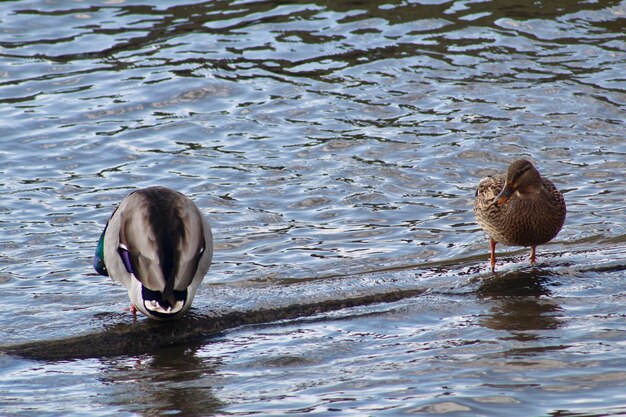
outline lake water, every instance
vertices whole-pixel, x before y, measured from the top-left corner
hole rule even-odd
[[[0,301],[1,305],[0,416],[314,415],[367,416],[426,415],[626,416],[626,133],[624,112],[626,103],[626,1],[553,2],[445,1],[281,2],[262,1],[158,2],[158,6],[131,0],[80,1],[36,0],[0,3]],[[190,195],[211,222],[215,238],[214,262],[188,316],[174,324],[155,324],[142,317],[133,322],[125,289],[91,270],[91,260],[100,232],[115,206],[130,190],[151,185],[165,185]],[[526,156],[563,191],[569,208],[565,226],[555,240],[538,248],[538,265],[529,266],[529,249],[498,246],[498,274],[489,271],[489,240],[476,224],[471,207],[479,178],[502,171],[512,159]]]

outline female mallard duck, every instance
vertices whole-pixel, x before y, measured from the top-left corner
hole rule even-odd
[[[112,214],[99,240],[94,260],[94,267],[98,273],[111,277],[126,287],[133,306],[150,318],[161,320],[181,317],[190,307],[198,287],[210,267],[213,249],[213,240],[210,226],[195,204],[181,193],[162,187],[151,187],[135,191],[126,196]]]
[[[533,165],[527,160],[521,159],[513,162],[509,165],[506,176],[502,175],[488,177],[481,180],[476,191],[474,206],[474,212],[479,225],[490,236],[491,244],[491,268],[495,272],[495,247],[498,242],[507,245],[531,247],[531,264],[536,262],[536,246],[546,243],[555,237],[562,227],[566,216],[566,204],[563,196],[551,181],[542,177]]]

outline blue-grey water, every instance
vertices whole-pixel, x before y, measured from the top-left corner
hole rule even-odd
[[[626,1],[549,2],[443,1],[282,2],[225,0],[208,2],[120,0],[88,1],[32,0],[0,2],[0,330],[0,416],[318,415],[359,416],[434,415],[602,416],[626,414],[626,34]],[[98,355],[118,328],[137,338],[160,329],[141,317],[134,324],[125,289],[91,270],[91,259],[99,234],[116,204],[132,189],[159,184],[182,191],[194,200],[212,224],[215,237],[214,263],[183,326],[220,318],[223,329],[149,348]],[[472,211],[474,189],[481,177],[502,171],[517,157],[527,157],[563,191],[569,208],[565,226],[555,240],[538,248],[538,265],[528,265],[528,249],[499,246],[498,274],[489,272],[488,239],[476,224]],[[60,340],[64,357],[45,355]],[[20,354],[21,346],[40,346],[37,355]],[[231,312],[256,318],[237,322]]]

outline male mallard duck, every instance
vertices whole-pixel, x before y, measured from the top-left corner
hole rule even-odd
[[[164,187],[151,187],[135,191],[126,196],[112,214],[99,240],[93,264],[98,273],[111,277],[126,287],[133,306],[150,318],[161,320],[181,317],[190,308],[197,289],[211,265],[213,249],[213,240],[210,226],[197,207],[189,198],[180,193]]]
[[[495,272],[495,247],[498,242],[507,245],[531,247],[531,264],[536,262],[536,246],[546,243],[555,237],[562,227],[566,216],[566,204],[563,196],[551,181],[542,177],[533,165],[527,160],[519,159],[509,165],[506,175],[491,176],[482,179],[477,187],[474,205],[474,212],[479,225],[490,236],[491,244],[491,268]]]

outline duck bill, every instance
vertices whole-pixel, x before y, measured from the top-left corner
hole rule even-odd
[[[501,206],[507,203],[507,202],[513,193],[514,192],[511,188],[505,187],[496,197],[494,201],[496,205]]]

